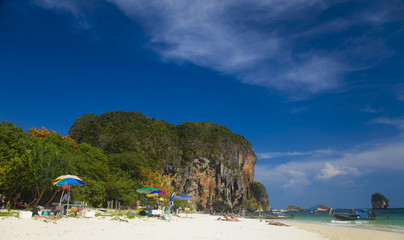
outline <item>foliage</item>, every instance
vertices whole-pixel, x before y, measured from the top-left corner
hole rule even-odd
[[[187,165],[193,158],[201,156],[212,157],[222,157],[231,158],[228,148],[230,143],[242,146],[252,146],[243,136],[235,134],[227,128],[213,123],[205,123],[189,122],[183,123],[177,126],[170,123],[149,118],[141,113],[116,111],[118,112],[108,112],[98,116],[94,114],[87,114],[77,119],[71,128],[69,134],[77,143],[81,143],[85,142],[97,147],[101,148],[108,154],[119,154],[129,152],[136,153],[138,158],[142,158],[144,165],[159,170],[163,170],[166,165],[170,163],[174,167],[179,167]]]
[[[7,201],[7,203],[5,207],[8,211],[9,214],[11,210],[11,202],[9,201]]]
[[[189,202],[187,201],[175,199],[173,203],[173,208],[175,209],[179,208],[186,209],[184,208],[189,207]]]
[[[269,198],[265,187],[262,183],[255,181],[251,181],[250,184],[250,188],[251,196],[257,200],[258,201],[259,201],[264,210],[268,208],[269,206]]]
[[[169,184],[170,182],[169,178],[167,175],[163,175],[163,171],[153,170],[149,168],[143,168],[140,175],[142,180],[141,185],[144,186],[152,186],[160,190],[164,191],[168,193],[172,192],[175,189]]]
[[[245,199],[239,207],[240,209],[244,209],[243,208],[250,212],[254,212],[260,209],[262,209],[262,207],[261,203],[254,198],[249,198],[251,199]]]
[[[43,129],[38,129],[34,128],[30,129],[32,135],[40,139],[43,139],[50,135],[52,135],[56,133],[56,131],[50,130],[48,130],[44,127],[41,128]]]

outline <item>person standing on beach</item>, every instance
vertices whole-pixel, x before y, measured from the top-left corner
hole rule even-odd
[[[5,196],[4,194],[2,198],[0,195],[1,199],[1,207],[0,208],[3,209],[5,208]]]
[[[64,204],[64,213],[62,214],[66,215],[67,213],[67,203],[70,202],[70,195],[67,193],[66,192],[62,199],[62,203]]]

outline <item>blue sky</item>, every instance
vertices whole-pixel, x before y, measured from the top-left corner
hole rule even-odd
[[[404,207],[404,74],[404,2],[396,0],[377,1],[265,0],[182,1],[72,0],[0,1],[0,121],[9,121],[25,129],[45,127],[66,135],[75,119],[86,113],[100,114],[116,110],[141,112],[148,116],[176,124],[187,121],[212,122],[226,126],[234,132],[244,136],[252,143],[258,159],[254,178],[266,186],[273,208],[281,208],[294,204],[305,208],[322,203],[334,208],[369,207],[371,193],[380,192],[389,198],[392,207]]]

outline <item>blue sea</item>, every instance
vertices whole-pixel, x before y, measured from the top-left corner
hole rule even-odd
[[[327,212],[316,212],[307,210],[302,212],[287,212],[282,215],[290,216],[292,214],[296,217],[293,219],[284,219],[291,222],[295,221],[319,223],[331,225],[343,226],[356,227],[376,229],[380,230],[401,232],[404,233],[404,208],[391,208],[389,209],[368,209],[376,213],[376,220],[349,221],[340,221],[335,219]],[[350,209],[334,209],[334,213],[343,215],[349,215]]]

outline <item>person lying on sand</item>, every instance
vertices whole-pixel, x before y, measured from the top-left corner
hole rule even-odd
[[[223,215],[223,217],[219,217],[217,220],[232,221],[236,221],[240,222],[240,220],[235,217],[233,213],[230,218],[225,212]]]
[[[231,217],[231,221],[241,221],[235,217],[234,213],[232,213]]]
[[[270,225],[283,226],[291,226],[283,223],[270,220],[268,220],[268,224]]]

